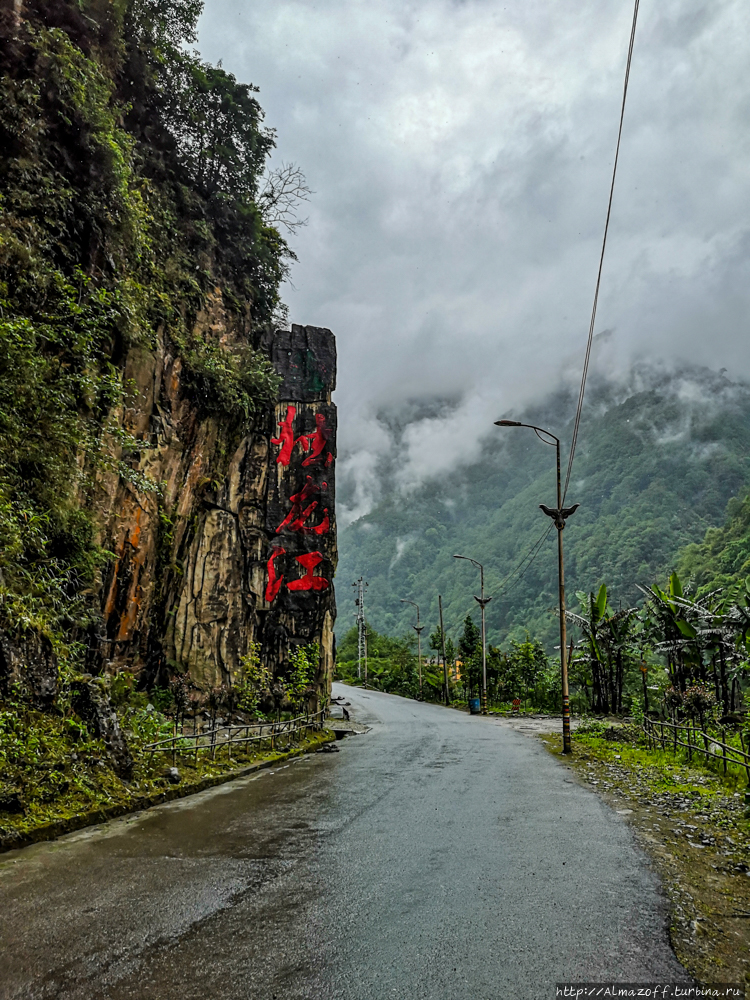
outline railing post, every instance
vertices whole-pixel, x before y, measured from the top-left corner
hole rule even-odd
[[[743,756],[743,761],[746,771],[747,778],[748,782],[748,786],[750,787],[750,759],[748,756],[745,745],[745,744],[745,743],[741,727],[739,733]]]
[[[723,772],[725,776],[727,773],[727,761],[726,738],[726,731],[723,727],[721,730],[722,736],[722,746],[723,768]]]

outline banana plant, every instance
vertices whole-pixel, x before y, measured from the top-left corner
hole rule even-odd
[[[607,592],[606,585],[602,584],[596,597],[593,593],[577,592],[582,614],[566,611],[566,618],[572,623],[578,626],[584,636],[583,645],[588,654],[592,680],[592,708],[595,713],[606,713],[610,710],[608,686],[606,682],[606,659],[600,643],[601,626],[607,611]]]
[[[642,615],[645,636],[654,649],[664,653],[673,687],[683,692],[692,674],[692,666],[696,660],[701,663],[700,644],[696,624],[688,619],[693,616],[694,604],[685,599],[682,584],[677,574],[673,572],[669,578],[667,592],[654,583],[650,588],[638,587],[648,599]]]
[[[723,594],[718,590],[710,592],[695,600],[683,597],[679,601],[679,605],[698,623],[697,634],[709,658],[715,691],[716,701],[722,703],[725,716],[732,711],[741,674],[747,669],[748,651],[748,636],[750,632],[750,584],[747,580],[736,585]]]

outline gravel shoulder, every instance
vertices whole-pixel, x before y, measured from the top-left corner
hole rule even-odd
[[[700,983],[744,983],[750,997],[750,823],[744,815],[743,789],[725,785],[713,772],[672,762],[667,755],[652,753],[633,744],[580,734],[571,757],[562,757],[560,736],[548,727],[527,733],[542,741],[549,753],[574,772],[580,782],[593,790],[629,824],[639,845],[646,851],[663,882],[671,904],[670,940],[679,960]]]

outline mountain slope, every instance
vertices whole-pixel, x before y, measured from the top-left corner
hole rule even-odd
[[[750,495],[741,500],[733,498],[729,501],[726,522],[719,527],[708,529],[703,540],[687,546],[680,555],[678,570],[683,578],[692,580],[702,594],[717,589],[724,589],[747,578],[750,573]]]
[[[565,530],[567,591],[572,600],[578,589],[592,589],[606,582],[615,603],[631,604],[639,599],[638,583],[646,584],[673,569],[682,546],[701,538],[707,529],[723,522],[727,503],[750,484],[750,389],[710,372],[690,370],[677,373],[635,372],[629,386],[605,381],[592,387],[585,410],[568,501],[582,503]],[[431,628],[437,622],[437,593],[443,594],[446,629],[456,632],[466,613],[477,608],[471,594],[478,593],[478,572],[470,564],[453,560],[453,553],[468,555],[485,563],[486,591],[494,596],[487,613],[489,639],[497,643],[528,628],[552,646],[558,630],[555,540],[551,531],[532,564],[503,588],[500,584],[549,525],[537,504],[554,505],[554,450],[541,444],[529,429],[497,429],[478,462],[439,481],[427,482],[407,497],[384,487],[383,498],[368,514],[341,531],[338,582],[342,630],[349,619],[343,602],[347,584],[361,574],[368,580],[367,615],[376,630],[404,635],[412,621],[412,609],[399,599],[415,600]],[[561,393],[543,409],[516,416],[569,436],[570,397]],[[383,468],[384,483],[391,479],[392,469]]]

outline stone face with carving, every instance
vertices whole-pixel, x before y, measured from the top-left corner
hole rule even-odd
[[[184,386],[179,362],[163,343],[155,353],[132,351],[124,373],[134,386],[132,406],[121,415],[124,428],[145,444],[137,469],[163,485],[161,497],[141,492],[125,481],[102,473],[99,501],[100,542],[115,554],[101,585],[102,622],[90,632],[88,668],[93,674],[125,668],[142,673],[150,683],[166,683],[170,670],[189,671],[190,682],[204,690],[234,681],[250,640],[261,642],[262,658],[277,676],[287,670],[290,652],[298,645],[319,641],[322,653],[318,692],[329,689],[333,670],[334,576],[337,558],[335,504],[336,407],[331,401],[336,375],[335,337],[329,330],[294,325],[290,331],[278,331],[262,344],[282,378],[277,406],[257,416],[248,432],[239,439],[214,416],[202,417]],[[199,319],[200,334],[229,346],[243,341],[243,333],[232,326],[218,292]]]
[[[270,353],[274,364],[284,378],[275,415],[276,428],[270,439],[271,457],[264,526],[266,538],[263,631],[265,648],[277,659],[284,655],[284,648],[309,641],[308,635],[320,641],[325,663],[333,670],[333,625],[335,618],[333,579],[337,559],[335,505],[336,408],[331,402],[331,393],[335,387],[335,340],[330,331],[319,328],[293,326],[291,331],[277,333]]]

